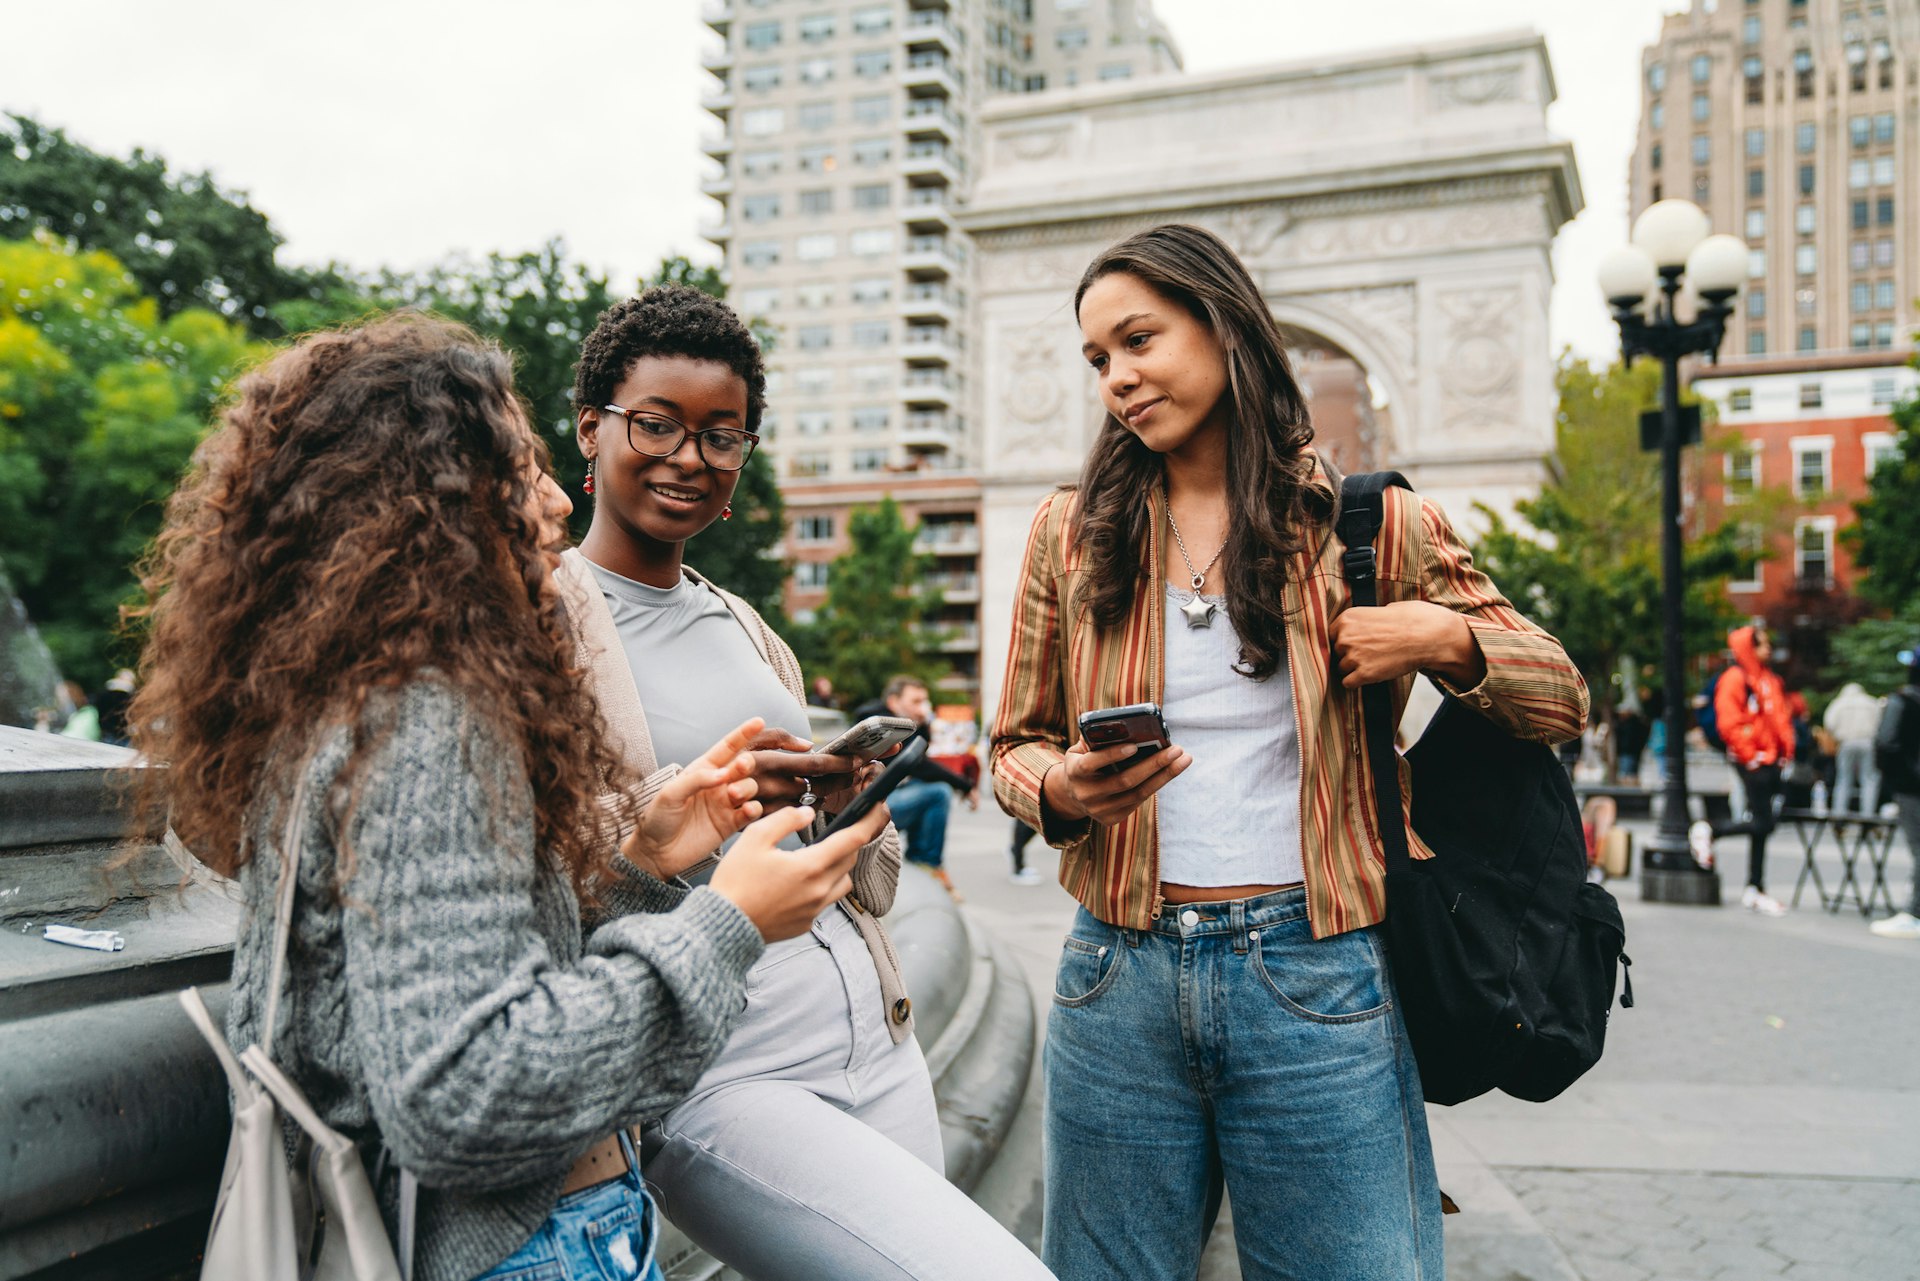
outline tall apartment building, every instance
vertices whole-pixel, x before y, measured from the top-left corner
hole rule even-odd
[[[1920,289],[1920,10],[1918,0],[1694,0],[1689,11],[1666,17],[1659,41],[1642,52],[1642,113],[1630,177],[1631,215],[1664,196],[1690,199],[1707,211],[1715,229],[1743,236],[1751,248],[1748,283],[1722,353],[1723,359],[1909,347]]]
[[[952,696],[968,696],[978,679],[978,485],[973,475],[970,254],[953,212],[964,202],[975,163],[974,107],[988,95],[1042,90],[1179,69],[1178,52],[1145,0],[707,0],[702,18],[725,43],[702,58],[718,82],[702,103],[720,124],[703,146],[718,167],[701,184],[721,212],[701,233],[723,250],[733,303],[743,314],[767,321],[779,336],[769,360],[769,406],[762,447],[776,466],[789,515],[787,554],[795,563],[787,607],[802,618],[824,600],[830,561],[847,548],[847,515],[890,493],[916,525],[947,605],[928,629],[928,649],[941,651],[954,670]]]

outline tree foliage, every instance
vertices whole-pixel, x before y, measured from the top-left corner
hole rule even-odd
[[[1867,497],[1854,504],[1857,523],[1845,532],[1858,567],[1865,573],[1858,590],[1871,602],[1885,609],[1901,609],[1920,596],[1920,393],[1894,406],[1891,416],[1897,432],[1897,456],[1883,463],[1870,479]]]
[[[44,233],[30,241],[0,241],[0,552],[23,602],[64,672],[84,683],[98,683],[126,656],[116,648],[117,610],[135,588],[130,568],[158,529],[165,501],[188,462],[229,379],[264,352],[236,323],[192,306],[167,314],[120,262],[104,251],[79,251]]]
[[[909,585],[920,581],[929,559],[915,551],[915,532],[904,524],[899,507],[890,496],[874,507],[855,510],[847,520],[851,548],[829,565],[826,601],[811,624],[795,629],[796,647],[810,676],[825,675],[832,680],[835,690],[851,705],[877,697],[890,676],[913,673],[931,682],[945,671],[931,669],[918,650],[920,622],[938,608],[938,595],[912,591]]]
[[[162,320],[189,308],[200,307],[239,323],[259,337],[283,333],[273,311],[281,304],[326,293],[338,283],[331,267],[313,271],[283,267],[275,259],[283,240],[265,217],[240,194],[227,192],[207,174],[173,174],[162,157],[137,149],[127,159],[100,154],[25,116],[0,116],[0,236],[26,240],[36,229],[112,255],[154,303]]]
[[[1639,414],[1658,404],[1660,371],[1653,363],[1595,369],[1582,360],[1564,359],[1558,371],[1557,473],[1535,498],[1515,504],[1523,524],[1511,523],[1483,505],[1478,508],[1488,527],[1476,546],[1476,559],[1524,613],[1556,636],[1587,679],[1597,708],[1610,711],[1620,700],[1617,675],[1623,661],[1657,670],[1662,643],[1660,455],[1639,448]],[[1736,616],[1723,591],[1729,574],[1750,569],[1753,557],[1743,550],[1742,525],[1773,523],[1777,496],[1761,493],[1740,508],[1740,522],[1717,518],[1697,504],[1684,516],[1685,644],[1689,656],[1716,651]],[[1696,466],[1715,466],[1731,441],[1720,437],[1690,452]]]

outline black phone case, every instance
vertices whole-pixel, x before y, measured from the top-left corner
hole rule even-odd
[[[909,776],[912,770],[926,755],[927,741],[916,737],[910,740],[888,763],[882,775],[859,794],[851,805],[831,821],[822,836],[831,835],[859,821],[877,804],[882,801]]]

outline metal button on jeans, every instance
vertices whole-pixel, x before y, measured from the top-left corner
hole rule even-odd
[[[1181,913],[1180,919],[1183,926],[1190,928],[1198,924],[1200,918],[1198,912],[1192,909],[1187,909]]]

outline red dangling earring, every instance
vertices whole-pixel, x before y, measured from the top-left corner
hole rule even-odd
[[[721,516],[721,520],[730,520],[732,516],[733,512],[730,502],[723,509]]]
[[[595,491],[594,470],[595,460],[590,458],[587,464],[587,470],[583,485],[583,492],[588,495],[592,495]]]

